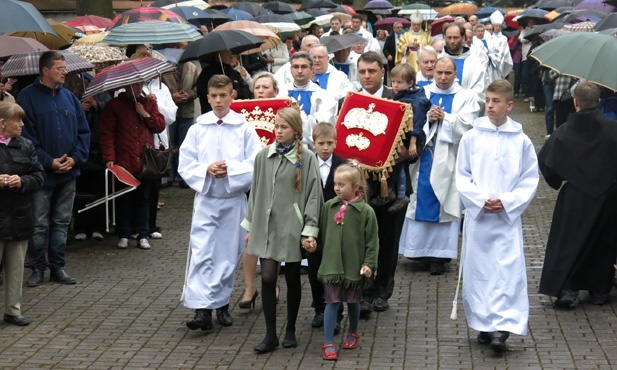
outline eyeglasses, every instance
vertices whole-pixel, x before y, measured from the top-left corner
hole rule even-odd
[[[67,72],[67,67],[55,67],[51,68],[54,69],[58,70],[61,73]]]

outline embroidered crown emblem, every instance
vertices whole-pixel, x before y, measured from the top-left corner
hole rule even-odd
[[[368,110],[361,108],[353,108],[347,113],[342,124],[348,128],[357,128],[371,132],[375,136],[386,133],[386,129],[388,125],[388,117],[382,113],[374,111],[376,105],[372,103],[368,105]]]
[[[244,117],[247,122],[253,125],[256,129],[260,129],[272,133],[274,132],[274,120],[276,115],[271,107],[264,111],[258,106],[255,106],[251,112],[243,108],[240,112]]]

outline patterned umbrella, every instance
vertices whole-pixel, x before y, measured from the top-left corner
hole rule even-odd
[[[29,75],[39,75],[39,60],[44,51],[35,51],[29,53],[14,55],[6,61],[2,68],[2,73],[3,77],[17,77]],[[67,71],[69,74],[83,72],[92,70],[94,67],[90,62],[68,50],[58,50],[65,56],[67,67]]]
[[[178,23],[186,23],[186,21],[179,15],[169,10],[155,7],[138,7],[119,14],[112,20],[112,24],[109,28],[110,30],[118,26],[143,21],[150,21],[154,20]]]
[[[275,2],[269,2],[262,5],[263,8],[269,10],[274,13],[279,14],[283,14],[292,13],[296,11],[294,7],[292,7],[289,3],[277,1],[273,1]]]
[[[129,61],[120,64],[98,74],[93,78],[84,94],[84,97],[95,95],[102,92],[121,88],[134,83],[144,82],[150,79],[161,76],[162,74],[175,71],[175,67],[170,64],[161,61],[154,58],[148,57]]]
[[[567,24],[561,29],[568,32],[594,32],[594,30],[595,22],[587,21],[586,22],[582,22],[573,24]]]
[[[119,26],[111,30],[109,34],[103,40],[105,43],[117,45],[144,44],[162,44],[186,41],[194,41],[199,39],[204,36],[193,26],[189,24],[182,24],[159,21],[142,21],[144,22],[131,23]]]
[[[83,30],[82,27],[87,26],[94,26],[100,28],[106,29],[112,25],[112,21],[111,19],[93,15],[88,15],[84,16],[77,17],[62,23],[71,27],[79,28]]]
[[[385,0],[371,0],[365,5],[364,9],[391,9],[394,7],[389,1]]]
[[[109,31],[103,31],[105,32],[90,34],[82,37],[74,41],[73,45],[96,45],[102,43],[104,38],[109,34]]]
[[[25,38],[10,36],[0,36],[0,58],[3,58],[18,54],[22,54],[34,51],[40,50],[45,51],[50,50],[45,46],[36,40],[29,38]]]
[[[120,62],[128,59],[124,52],[120,48],[111,46],[101,45],[73,45],[68,50],[80,56],[93,64],[105,64],[111,62]]]

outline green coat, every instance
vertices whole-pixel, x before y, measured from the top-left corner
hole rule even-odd
[[[317,238],[319,231],[318,227],[320,211],[323,204],[322,187],[316,156],[309,150],[302,148],[302,188],[301,192],[296,192],[294,184],[297,158],[297,147],[284,156],[279,155],[275,149],[275,143],[259,151],[256,157],[252,184],[246,216],[241,226],[250,233],[247,251],[251,255],[283,262],[301,262],[301,236],[307,237],[311,236]]]
[[[365,287],[370,280],[360,274],[361,267],[365,265],[370,267],[374,277],[377,269],[379,246],[377,220],[373,209],[362,199],[348,205],[343,224],[337,224],[334,220],[334,216],[340,209],[343,203],[338,197],[330,200],[323,206],[320,221],[320,233],[318,242],[319,248],[323,249],[323,257],[318,273],[318,279],[325,284],[341,284],[348,289],[359,289]]]

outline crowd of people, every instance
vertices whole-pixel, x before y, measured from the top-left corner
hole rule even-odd
[[[151,249],[151,240],[164,237],[156,222],[159,191],[177,182],[179,187],[196,191],[190,234],[189,252],[182,301],[195,315],[185,323],[190,330],[212,330],[214,310],[220,326],[234,325],[229,306],[237,268],[242,260],[246,285],[238,308],[253,309],[260,294],[266,327],[265,338],[253,348],[259,353],[297,346],[296,323],[301,304],[301,261],[307,258],[315,328],[324,327],[323,359],[337,360],[334,335],[342,330],[343,303],[347,303],[348,326],[342,349],[356,349],[360,340],[359,318],[389,310],[399,254],[425,266],[431,275],[446,274],[450,260],[459,258],[459,237],[462,229],[463,304],[469,327],[479,332],[477,341],[500,353],[505,351],[508,335],[527,333],[529,310],[521,217],[536,193],[540,169],[549,185],[560,191],[548,243],[540,292],[557,298],[555,306],[571,307],[581,290],[589,290],[595,304],[608,302],[617,250],[613,245],[617,174],[611,165],[617,142],[616,123],[599,112],[600,89],[592,83],[563,81],[546,96],[572,90],[574,112],[548,140],[538,157],[521,124],[509,117],[521,85],[537,110],[540,100],[531,96],[525,38],[508,39],[500,32],[504,17],[496,11],[485,26],[472,16],[444,26],[442,35],[431,35],[419,12],[413,15],[408,32],[397,22],[391,34],[372,34],[361,15],[353,15],[349,24],[333,16],[328,33],[316,26],[308,36],[291,38],[275,51],[248,60],[228,50],[217,52],[214,61],[180,62],[175,73],[84,99],[78,85],[70,91],[65,56],[52,50],[40,57],[40,76],[19,91],[15,102],[0,102],[0,251],[5,273],[5,321],[19,326],[30,323],[19,311],[25,259],[33,271],[25,285],[39,287],[49,267],[50,281],[74,285],[78,280],[66,272],[65,248],[74,206],[84,192],[100,196],[103,169],[121,165],[141,182],[137,189],[117,199],[117,248],[126,249],[133,237],[140,249]],[[407,132],[387,183],[387,196],[379,193],[380,181],[365,179],[365,171],[355,159],[336,156],[337,134],[334,122],[349,91],[410,104],[413,111],[413,128]],[[234,99],[269,99],[292,98],[299,106],[279,109],[274,120],[275,142],[264,148],[253,126],[229,107]],[[155,146],[155,139],[179,148],[169,179],[140,178],[144,146]],[[103,225],[108,217],[100,207],[75,216],[75,238],[103,239]],[[287,290],[287,324],[281,344],[277,335],[278,275],[283,268]],[[347,33],[359,34],[366,42],[332,53],[319,41],[321,37]],[[150,56],[147,46],[136,46],[127,50],[137,58]],[[261,267],[261,285],[254,284],[258,260]],[[549,71],[542,81],[559,81],[560,77]],[[505,80],[515,71],[514,87]]]

